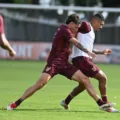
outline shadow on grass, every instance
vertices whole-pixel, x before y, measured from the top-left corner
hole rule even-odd
[[[59,108],[46,108],[42,109],[44,108],[38,109],[32,108],[34,109],[28,108],[29,109],[25,108],[26,109],[19,108],[21,109],[18,108],[12,111],[16,112],[20,112],[22,111],[26,112],[24,111],[29,112],[62,112],[66,113],[64,112],[68,113],[66,112],[72,113],[76,112],[89,113],[103,113],[103,111],[94,111],[80,110],[66,110]],[[0,108],[0,111],[7,111],[6,108]]]

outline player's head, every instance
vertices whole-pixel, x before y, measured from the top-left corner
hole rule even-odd
[[[77,32],[80,25],[80,21],[81,23],[79,16],[75,14],[72,14],[68,16],[66,20],[66,23],[69,29],[73,32]]]
[[[105,19],[103,15],[99,13],[94,15],[93,16],[91,22],[92,25],[95,31],[97,31],[102,28],[105,22]]]

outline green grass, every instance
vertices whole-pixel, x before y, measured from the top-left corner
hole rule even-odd
[[[67,111],[62,108],[59,104],[60,100],[64,99],[68,93],[78,84],[73,81],[71,81],[64,77],[59,75],[55,76],[44,88],[37,92],[30,98],[24,101],[16,110],[12,111],[8,111],[4,109],[8,104],[14,101],[20,97],[23,93],[26,88],[35,83],[41,74],[42,71],[45,65],[46,64],[42,62],[26,61],[6,61],[2,60],[1,62],[0,60],[0,108],[1,106],[0,113],[0,120],[114,120],[119,120],[120,118],[120,113],[107,113],[99,110],[97,105],[90,96],[89,97],[86,91],[75,98],[70,104],[71,110]],[[107,74],[108,78],[108,94],[110,101],[113,101],[117,103],[116,108],[120,110],[120,65],[107,65],[99,64],[98,66]],[[97,81],[92,79],[92,82],[97,90],[98,91],[97,85],[98,87],[98,85]]]

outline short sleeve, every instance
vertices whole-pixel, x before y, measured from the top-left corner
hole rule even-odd
[[[90,24],[87,22],[82,22],[82,23],[79,29],[78,28],[78,32],[85,33],[83,34],[90,32],[91,30]]]
[[[2,16],[0,14],[0,33],[4,33],[4,22]]]

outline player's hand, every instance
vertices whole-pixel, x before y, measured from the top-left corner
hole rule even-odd
[[[88,55],[94,59],[96,59],[96,54],[92,52],[88,52]]]
[[[104,56],[105,55],[111,54],[112,52],[112,50],[111,49],[108,49],[104,50],[103,54],[104,52]]]
[[[10,50],[9,53],[10,56],[13,57],[17,54],[16,53],[14,50]]]

